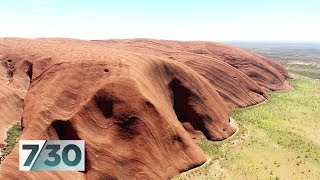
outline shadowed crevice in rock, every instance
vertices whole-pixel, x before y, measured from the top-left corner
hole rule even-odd
[[[187,122],[190,123],[194,130],[197,130],[202,132],[206,137],[206,138],[210,139],[209,133],[205,127],[204,120],[202,116],[197,113],[191,103],[192,99],[192,92],[184,86],[183,86],[179,80],[175,78],[170,82],[169,87],[170,87],[173,94],[173,108],[178,119],[181,123]]]
[[[94,100],[96,103],[98,107],[101,111],[103,114],[105,118],[111,118],[113,115],[113,104],[114,104],[111,98],[110,98],[103,96],[96,96],[95,95]]]
[[[117,132],[120,138],[127,140],[130,140],[136,137],[139,133],[139,118],[135,116],[132,116],[126,113],[122,113],[124,114],[115,115],[115,119],[114,122],[117,126]]]
[[[57,120],[52,123],[52,126],[56,132],[60,140],[79,140],[78,134],[77,133],[70,121],[67,121]]]
[[[59,140],[81,140],[79,137],[77,132],[70,121],[57,120],[53,122],[52,125],[51,125],[56,132],[58,136]],[[87,151],[85,151],[85,171],[79,171],[77,172],[85,173],[89,170],[91,169],[90,161],[88,160]]]
[[[33,76],[33,63],[32,63],[29,61],[23,61],[19,67],[19,70],[24,74],[26,74],[29,79],[30,84],[31,83]]]
[[[32,81],[33,71],[33,65],[34,64],[30,63],[28,68],[27,72],[26,72],[30,80],[30,83]]]

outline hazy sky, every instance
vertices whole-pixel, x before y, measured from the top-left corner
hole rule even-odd
[[[0,37],[64,37],[86,39],[142,38],[153,38],[187,40],[240,41],[320,41],[320,0],[111,0],[0,0]]]

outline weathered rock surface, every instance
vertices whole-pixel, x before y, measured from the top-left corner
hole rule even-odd
[[[289,77],[284,68],[270,59],[229,46],[205,42],[184,42],[140,39],[132,40],[88,41],[69,39],[33,39],[1,38],[0,43],[1,76],[0,83],[1,142],[5,137],[6,129],[22,118],[23,132],[21,139],[80,139],[86,141],[86,172],[18,172],[18,145],[0,165],[0,178],[25,179],[41,178],[45,176],[51,179],[67,178],[74,179],[92,179],[113,178],[126,179],[130,178],[145,179],[166,179],[204,163],[207,158],[203,152],[194,142],[192,138],[206,138],[212,140],[222,140],[232,135],[237,129],[229,120],[230,116],[229,108],[244,107],[261,102],[269,98],[265,90],[274,90],[290,88],[285,80]]]

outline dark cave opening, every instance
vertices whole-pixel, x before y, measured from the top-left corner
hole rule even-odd
[[[193,94],[192,93],[189,89],[182,85],[180,81],[176,78],[171,81],[169,85],[172,91],[173,95],[173,108],[178,119],[181,123],[185,122],[189,122],[195,130],[199,130],[200,131],[209,139],[209,134],[205,126],[205,121],[206,121],[205,117],[198,114],[194,108],[191,103]]]
[[[34,64],[30,63],[28,68],[27,72],[26,72],[30,80],[30,83],[32,81],[33,71],[33,65]]]
[[[56,132],[59,138],[59,140],[81,140],[78,135],[75,129],[70,121],[57,120],[52,123],[52,126]],[[88,153],[89,152],[85,151],[85,171],[77,171],[81,173],[85,173],[90,169],[91,169],[90,161],[88,159]]]
[[[79,138],[76,131],[70,121],[66,121],[58,120],[52,123],[52,126],[55,130],[60,140],[79,140]]]
[[[106,97],[100,96],[95,96],[95,98],[94,99],[98,107],[102,112],[106,119],[107,118],[111,118],[113,115],[113,103],[112,99]]]

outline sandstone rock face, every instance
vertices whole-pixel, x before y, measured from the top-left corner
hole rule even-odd
[[[4,38],[0,41],[1,78],[0,97],[1,142],[5,137],[5,131],[13,124],[22,118],[23,133],[20,139],[37,139],[86,140],[86,172],[18,172],[18,146],[7,156],[0,166],[0,178],[27,179],[46,177],[53,179],[100,179],[107,178],[132,179],[168,179],[182,172],[203,164],[207,158],[201,149],[194,143],[193,138],[206,138],[212,140],[222,140],[232,135],[237,129],[231,121],[229,108],[244,107],[261,102],[269,98],[265,90],[272,90],[290,88],[285,80],[289,77],[285,69],[270,59],[227,46],[208,42],[185,42],[139,39],[135,40],[87,41],[69,39],[30,39]]]
[[[14,124],[20,121],[22,116],[23,108],[23,101],[26,94],[28,90],[30,83],[30,78],[29,74],[31,73],[31,63],[27,61],[19,60],[20,57],[15,55],[8,52],[4,52],[4,48],[0,47],[0,103],[0,148],[4,146],[4,141],[6,138],[6,134],[7,130]],[[15,76],[12,75],[15,74]]]
[[[194,42],[174,41],[164,40],[142,39],[137,39],[135,40],[119,40],[97,41],[96,42],[108,47],[129,49],[136,52],[145,52],[149,54],[154,54],[161,57],[165,56],[174,61],[180,62],[190,67],[198,73],[205,77],[215,88],[230,108],[234,108],[245,107],[259,103],[269,98],[266,91],[273,90],[280,90],[291,89],[286,80],[290,77],[287,71],[278,63],[269,58],[245,51],[241,49],[222,44],[209,42]]]

